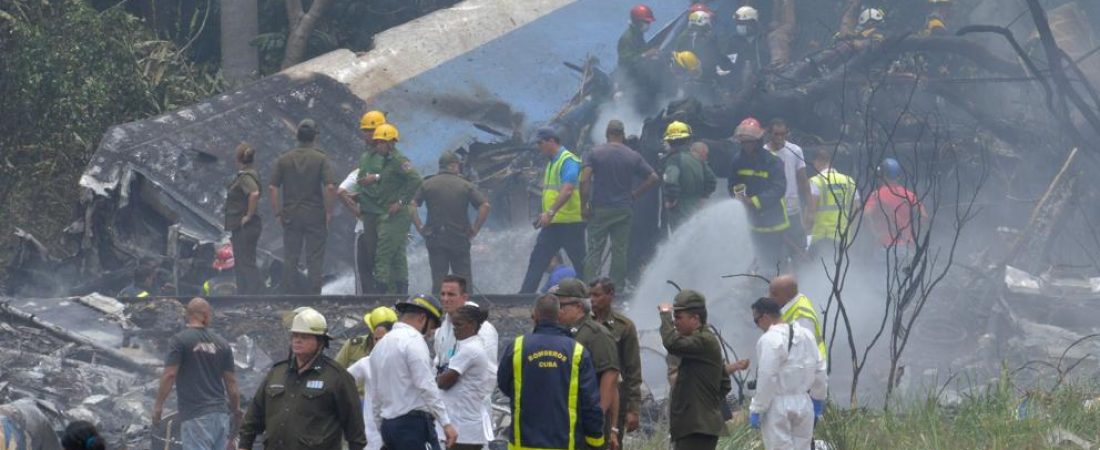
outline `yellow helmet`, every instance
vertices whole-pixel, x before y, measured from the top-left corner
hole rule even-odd
[[[381,111],[373,110],[366,113],[361,117],[360,124],[360,129],[367,130],[373,130],[382,125],[387,123],[384,115]]]
[[[673,59],[677,65],[691,72],[700,72],[700,62],[696,54],[690,51],[673,52]]]
[[[323,315],[311,308],[298,313],[294,316],[290,330],[292,333],[311,334],[309,335],[325,336],[328,330],[327,326],[327,322]]]
[[[391,124],[386,123],[379,126],[375,129],[373,136],[373,140],[390,141],[399,141],[399,133],[396,127]]]
[[[391,307],[382,306],[374,309],[369,313],[364,315],[364,321],[369,329],[373,331],[377,327],[386,323],[392,323],[396,322],[398,318],[395,311]]]
[[[664,135],[664,140],[667,141],[690,138],[692,134],[691,127],[686,123],[678,121],[674,121],[669,124]]]

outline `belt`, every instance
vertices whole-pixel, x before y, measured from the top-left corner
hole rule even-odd
[[[390,419],[384,419],[383,421],[397,420],[401,419],[410,418],[418,418],[427,420],[430,422],[434,422],[435,419],[434,416],[427,412],[418,410],[413,410],[403,415]]]

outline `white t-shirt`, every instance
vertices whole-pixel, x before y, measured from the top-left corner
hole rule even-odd
[[[786,185],[785,198],[788,215],[797,215],[800,211],[800,203],[798,189],[798,182],[796,175],[799,169],[805,170],[806,164],[803,151],[800,146],[787,141],[785,146],[777,151],[773,151],[769,142],[764,146],[783,161],[786,180]]]
[[[495,387],[496,371],[488,355],[480,337],[476,335],[467,339],[459,341],[454,355],[450,358],[448,368],[461,374],[458,380],[450,389],[442,391],[443,399],[452,423],[458,432],[458,444],[487,444],[484,417],[484,405]]]
[[[358,177],[359,169],[356,169],[351,172],[348,175],[339,185],[339,190],[347,192],[353,195],[353,196],[359,193]],[[357,220],[356,226],[354,230],[357,234],[363,232],[364,226],[361,221]]]
[[[362,402],[362,406],[367,443],[366,450],[380,450],[383,443],[379,428],[375,422],[372,408],[371,395],[364,395]],[[359,384],[367,385],[371,376],[369,362],[369,356],[365,356],[348,368],[348,371]]]

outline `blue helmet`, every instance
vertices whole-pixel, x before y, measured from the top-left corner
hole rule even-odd
[[[898,179],[901,174],[901,167],[899,162],[893,158],[885,158],[878,168],[880,175],[890,179]]]

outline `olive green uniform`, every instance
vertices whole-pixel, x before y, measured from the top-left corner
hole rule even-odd
[[[245,225],[241,225],[242,218],[247,214],[249,195],[260,192],[261,181],[255,169],[240,170],[227,188],[227,194],[224,208],[225,214],[225,230],[231,233],[230,241],[232,246],[235,263],[234,267],[236,279],[236,294],[255,295],[261,293],[262,281],[257,265],[257,253],[258,241],[262,232],[262,223],[257,213]]]
[[[664,346],[670,355],[680,358],[678,372],[670,392],[670,433],[675,449],[699,450],[713,447],[717,442],[717,437],[726,434],[721,408],[722,402],[731,389],[730,379],[724,373],[724,362],[719,340],[706,325],[688,336],[680,336],[674,327],[671,312],[661,313],[660,331]],[[686,302],[679,301],[684,295],[698,295],[698,306],[703,304],[702,296],[692,291],[683,291],[677,298],[677,310]]]
[[[442,171],[438,174],[426,178],[416,193],[413,200],[417,204],[427,204],[427,220],[424,231],[433,285],[432,292],[440,292],[442,278],[450,272],[466,279],[468,284],[472,286],[469,233],[471,229],[468,213],[469,206],[477,208],[486,203],[487,199],[472,182],[457,174]]]
[[[379,183],[373,183],[367,186],[358,186],[357,202],[359,206],[360,216],[363,226],[363,232],[357,239],[358,252],[357,263],[360,277],[361,291],[366,294],[379,292],[379,287],[375,275],[377,251],[378,247],[380,218],[386,213],[386,206],[381,203],[381,192]],[[370,173],[381,173],[386,159],[385,156],[379,154],[368,148],[361,156],[359,164],[359,177],[363,178]]]
[[[590,352],[598,384],[599,386],[603,374],[609,370],[619,371],[621,366],[619,365],[618,350],[611,332],[597,322],[591,316],[587,316],[578,323],[574,324],[569,327],[570,332],[574,335],[574,339]],[[611,420],[605,416],[605,436],[609,435],[611,426]],[[599,448],[607,448],[607,443]]]
[[[270,186],[282,189],[282,203],[281,220],[283,224],[284,263],[283,278],[284,292],[319,295],[321,291],[327,230],[324,187],[336,184],[331,166],[324,152],[314,147],[298,147],[280,156],[276,163]],[[300,289],[297,285],[299,259],[304,244],[309,286]]]
[[[340,450],[344,440],[350,450],[362,450],[366,445],[362,408],[353,378],[347,371],[330,358],[320,355],[304,373],[299,374],[293,358],[275,364],[259,387],[249,407],[241,427],[238,448],[252,450],[257,435],[265,434],[264,448],[284,450],[315,449]]]
[[[624,315],[616,311],[612,310],[606,320],[599,322],[608,329],[616,344],[618,359],[620,363],[621,381],[619,387],[620,404],[618,425],[620,430],[619,436],[620,442],[624,431],[625,418],[628,413],[640,414],[641,404],[641,387],[642,381],[639,338],[634,323]]]
[[[717,186],[716,176],[707,163],[698,159],[687,150],[687,145],[682,145],[669,155],[666,161],[663,176],[663,189],[662,194],[665,203],[675,202],[675,206],[671,208],[666,208],[666,221],[674,229],[687,220],[715,190]]]
[[[369,355],[375,343],[374,336],[370,334],[356,337],[346,342],[341,348],[334,359],[337,363],[346,368],[350,367],[353,364],[364,357]]]
[[[382,169],[378,172],[382,176],[377,183],[379,194],[378,201],[387,211],[379,220],[379,240],[376,255],[375,277],[378,283],[384,288],[383,293],[396,294],[407,294],[408,286],[408,268],[406,251],[409,230],[412,223],[410,208],[407,207],[416,191],[421,186],[422,178],[409,160],[395,148],[390,154],[384,157]],[[388,214],[388,209],[395,202],[402,206],[395,214]]]

